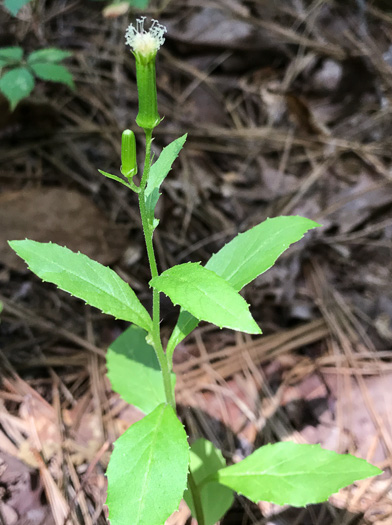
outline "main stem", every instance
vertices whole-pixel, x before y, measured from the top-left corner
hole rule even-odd
[[[150,170],[151,162],[151,155],[152,133],[152,129],[145,129],[146,143],[146,148],[144,168],[142,178],[140,183],[139,204],[140,211],[147,252],[150,268],[152,278],[158,276],[158,272],[153,244],[153,231],[148,221],[145,203],[145,190]],[[175,402],[171,382],[171,377],[167,359],[163,349],[160,334],[160,295],[158,291],[153,288],[153,329],[152,334],[154,348],[161,368],[163,378],[165,394],[167,402],[175,409]]]
[[[148,221],[145,203],[145,191],[151,164],[152,129],[145,129],[146,143],[146,150],[144,168],[142,178],[140,184],[139,205],[148,257],[152,278],[158,276],[158,272],[153,244],[153,230]],[[153,288],[153,328],[152,335],[155,352],[159,361],[162,373],[166,398],[167,402],[176,410],[175,402],[172,389],[170,371],[168,361],[163,349],[160,334],[160,295],[158,291]],[[203,510],[199,491],[191,472],[189,472],[188,481],[194,504],[196,516],[199,525],[205,525]]]
[[[196,516],[193,516],[196,518],[198,525],[205,525],[204,515],[203,510],[200,494],[199,488],[198,488],[193,476],[191,470],[189,470],[188,478],[188,482],[189,488],[191,492]]]

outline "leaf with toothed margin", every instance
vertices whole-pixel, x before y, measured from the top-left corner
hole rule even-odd
[[[231,466],[220,469],[207,479],[211,481],[216,481],[247,497],[253,502],[266,501],[281,505],[288,504],[297,507],[323,502],[332,494],[358,480],[364,479],[383,473],[380,469],[368,463],[364,460],[348,454],[339,454],[322,448],[318,445],[309,445],[290,442],[281,442],[274,444],[269,444],[258,449],[245,459]]]
[[[115,442],[113,451],[107,471],[108,485],[108,495],[106,503],[109,509],[109,520],[111,525],[162,525],[171,514],[178,509],[181,500],[186,487],[189,459],[189,447],[185,430],[171,406],[162,403],[152,412],[141,420],[135,423]]]
[[[278,257],[293,243],[300,240],[307,231],[320,225],[313,221],[299,216],[284,216],[269,219],[243,233],[239,234],[210,258],[205,267],[222,277],[238,292],[246,285],[274,265]],[[177,323],[169,340],[166,353],[171,357],[175,348],[198,324],[200,320],[184,309],[182,309]]]
[[[30,270],[44,281],[54,283],[61,289],[83,300],[88,304],[99,309],[104,313],[126,321],[132,322],[150,332],[152,328],[151,318],[129,285],[119,277],[117,273],[84,255],[80,253],[75,253],[65,247],[52,243],[42,243],[28,239],[22,240],[8,241],[11,247],[27,264]]]
[[[150,226],[154,230],[160,221],[154,217],[155,208],[157,204],[160,194],[159,190],[162,183],[168,174],[174,162],[182,148],[187,138],[187,133],[172,142],[162,150],[162,151],[156,162],[151,166],[145,193],[145,201],[147,216]]]
[[[245,300],[222,278],[212,271],[205,268],[198,263],[186,263],[170,268],[151,280],[150,285],[157,290],[169,296],[173,303],[180,305],[197,318],[219,326],[254,334],[260,334],[261,331],[249,312],[249,307]]]

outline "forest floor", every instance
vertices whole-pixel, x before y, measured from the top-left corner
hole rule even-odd
[[[392,524],[392,280],[392,12],[387,1],[283,0],[152,0],[146,14],[167,25],[167,39],[157,58],[158,106],[165,120],[155,129],[154,154],[173,139],[188,132],[186,145],[164,185],[158,211],[160,225],[154,236],[160,270],[185,261],[205,261],[229,239],[269,217],[300,214],[323,224],[280,258],[275,266],[246,288],[245,296],[264,335],[252,337],[203,325],[176,350],[177,397],[190,438],[207,437],[219,446],[229,460],[238,460],[262,444],[286,439],[319,444],[338,452],[351,452],[378,465],[386,474],[342,490],[327,503],[302,509],[282,508],[266,503],[251,505],[240,496],[222,524],[317,525]],[[134,129],[141,152],[144,136],[134,123],[137,110],[134,61],[124,42],[124,32],[137,13],[103,13],[103,2],[54,0],[29,4],[13,18],[0,6],[0,46],[20,45],[28,52],[48,46],[73,51],[67,63],[75,78],[75,92],[59,84],[39,82],[31,95],[10,112],[6,99],[0,98],[0,300],[3,306],[0,328],[0,524],[12,525],[105,524],[105,472],[113,441],[142,415],[113,394],[105,374],[104,354],[109,344],[125,329],[126,323],[112,320],[35,277],[8,247],[6,240],[28,238],[59,243],[113,267],[150,309],[149,272],[135,194],[98,174],[97,169],[119,173],[120,138],[123,128]],[[177,311],[164,299],[162,327],[165,341],[176,321]],[[185,503],[167,523],[184,525],[190,517]]]

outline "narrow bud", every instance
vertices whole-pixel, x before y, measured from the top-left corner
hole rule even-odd
[[[136,145],[135,136],[132,130],[127,129],[122,133],[121,154],[121,172],[126,178],[131,179],[137,174]]]

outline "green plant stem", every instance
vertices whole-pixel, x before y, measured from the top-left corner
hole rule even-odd
[[[188,482],[189,488],[191,492],[195,511],[196,516],[195,517],[199,525],[205,525],[204,516],[200,495],[198,488],[194,479],[191,471],[189,471],[188,478]]]
[[[158,272],[153,244],[153,232],[148,223],[145,202],[145,190],[150,170],[151,158],[152,129],[145,129],[146,141],[146,148],[144,168],[142,178],[140,184],[139,201],[139,205],[149,264],[152,278],[158,276]],[[171,382],[171,375],[167,360],[162,345],[160,334],[160,295],[158,291],[153,288],[153,328],[152,335],[154,347],[161,369],[163,378],[165,394],[167,402],[175,409],[175,402]]]
[[[151,274],[152,278],[158,276],[158,272],[153,244],[153,231],[148,222],[145,201],[145,189],[147,184],[151,163],[151,154],[152,130],[145,129],[146,141],[146,150],[144,168],[142,178],[140,184],[139,205],[142,223]],[[160,295],[158,291],[153,288],[153,330],[152,335],[154,347],[161,369],[163,378],[165,394],[167,402],[176,410],[175,402],[172,389],[169,362],[163,349],[160,334]],[[205,525],[203,510],[199,492],[191,472],[189,472],[189,486],[194,503],[196,516],[199,525]]]

